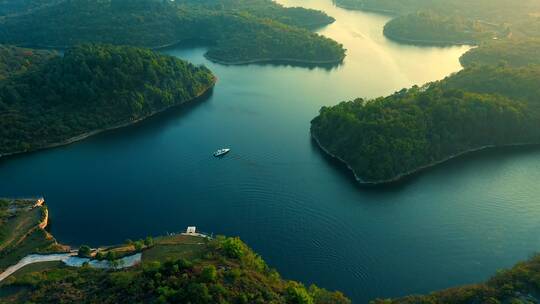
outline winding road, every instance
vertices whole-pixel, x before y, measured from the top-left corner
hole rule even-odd
[[[29,255],[25,257],[16,264],[7,268],[4,272],[0,274],[0,282],[1,282],[14,273],[24,267],[31,264],[44,262],[59,261],[65,262],[67,260],[71,257],[76,255],[76,253],[66,253],[62,254],[58,254],[42,255],[35,254]]]

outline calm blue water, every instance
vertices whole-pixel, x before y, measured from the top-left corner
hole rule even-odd
[[[417,293],[483,280],[500,268],[509,266],[540,249],[540,188],[540,150],[515,149],[508,151],[485,153],[451,162],[396,186],[371,189],[357,187],[348,172],[322,155],[309,139],[309,123],[320,107],[359,96],[370,97],[388,94],[400,88],[441,78],[460,69],[458,58],[467,48],[423,48],[399,45],[388,41],[382,36],[382,28],[388,17],[338,9],[325,0],[281,0],[285,5],[299,5],[323,9],[338,20],[320,32],[342,42],[349,51],[344,65],[331,70],[262,65],[228,67],[209,63],[203,58],[204,48],[169,50],[170,54],[198,63],[205,63],[220,77],[212,95],[205,101],[155,117],[136,126],[103,134],[71,146],[0,160],[0,196],[22,196],[45,195],[51,211],[53,233],[60,241],[70,244],[86,243],[92,245],[118,243],[128,239],[182,230],[194,224],[204,231],[241,237],[285,277],[343,291],[357,303],[364,303],[375,297],[389,297]],[[231,146],[232,152],[222,159],[214,159],[210,153],[223,146]]]

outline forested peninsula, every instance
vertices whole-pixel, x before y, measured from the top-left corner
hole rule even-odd
[[[180,1],[158,0],[65,0],[57,4],[48,6],[22,15],[6,16],[0,19],[0,43],[31,47],[66,48],[76,44],[92,42],[158,48],[177,45],[189,41],[203,42],[209,47],[206,57],[211,60],[227,64],[242,64],[254,62],[281,61],[293,63],[336,64],[342,61],[345,56],[345,49],[335,41],[312,32],[316,28],[331,23],[335,20],[320,11],[298,8],[286,8],[270,0],[192,0]]]
[[[194,100],[212,88],[216,80],[210,71],[202,66],[196,66],[178,59],[145,49],[123,46],[85,44],[72,47],[61,56],[53,52],[39,51],[9,47],[0,47],[0,67],[5,67],[0,74],[0,156],[26,152],[69,143],[108,129],[122,127],[136,122],[168,108]]]
[[[345,162],[353,172],[360,183],[373,184],[392,182],[426,168],[468,152],[501,146],[540,143],[540,133],[537,127],[540,122],[539,84],[540,80],[540,65],[516,66],[510,64],[482,65],[471,60],[469,67],[440,81],[399,91],[392,95],[371,100],[358,99],[341,103],[332,107],[323,107],[317,117],[312,121],[311,135],[327,153]]]
[[[536,130],[540,122],[540,104],[538,100],[540,75],[539,38],[532,35],[540,19],[530,14],[533,9],[540,8],[540,1],[521,1],[515,4],[500,0],[465,1],[461,0],[441,1],[411,0],[402,1],[338,0],[338,4],[359,9],[380,9],[399,16],[385,25],[385,34],[404,42],[418,44],[438,44],[477,43],[478,47],[472,49],[459,58],[465,69],[440,81],[399,91],[390,96],[370,100],[358,99],[323,108],[311,124],[311,135],[325,152],[347,164],[361,184],[376,184],[394,182],[422,170],[466,153],[500,146],[534,144],[540,143],[540,132]],[[474,15],[476,19],[468,18]]]
[[[329,304],[351,304],[350,300],[340,292],[331,292],[313,285],[307,287],[301,283],[283,279],[276,270],[269,267],[263,259],[238,238],[219,236],[214,238],[198,233],[176,233],[165,236],[149,237],[139,240],[128,240],[123,244],[93,248],[82,244],[77,250],[58,243],[45,229],[48,222],[47,209],[43,199],[0,199],[0,303],[97,303],[101,304],[132,303],[195,303],[199,304],[232,303]],[[33,257],[33,262],[20,263]],[[15,268],[7,268],[13,265],[22,265]],[[39,260],[33,253],[40,253]]]

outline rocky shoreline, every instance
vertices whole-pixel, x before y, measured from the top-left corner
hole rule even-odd
[[[538,143],[521,143],[502,145],[487,145],[476,148],[469,149],[465,151],[451,155],[440,160],[432,162],[409,171],[397,175],[389,179],[372,181],[366,181],[360,177],[356,171],[344,160],[338,156],[328,151],[320,142],[316,135],[311,132],[311,136],[321,150],[331,157],[340,161],[350,170],[358,183],[364,186],[375,186],[396,183],[401,181],[406,178],[438,165],[459,157],[464,156],[476,152],[485,151],[483,150],[493,149],[510,147],[533,146],[538,145]]]

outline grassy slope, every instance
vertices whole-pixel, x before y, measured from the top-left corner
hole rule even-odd
[[[26,301],[41,303],[56,303],[60,300],[66,303],[116,303],[120,302],[139,303],[308,303],[316,304],[333,303],[351,303],[342,294],[329,292],[314,286],[307,289],[299,283],[281,279],[276,271],[269,268],[263,260],[238,239],[219,237],[211,241],[204,238],[178,235],[174,236],[157,238],[151,247],[143,250],[143,264],[130,269],[117,271],[107,271],[85,268],[74,268],[52,263],[25,267],[8,279],[0,291],[0,303],[20,303]]]
[[[149,263],[153,261],[164,261],[168,259],[176,260],[181,258],[190,259],[194,259],[202,255],[206,248],[205,240],[197,237],[178,235],[177,236],[163,237],[155,240],[155,246],[152,247],[144,251],[142,258],[144,263]]]
[[[30,253],[54,251],[58,249],[56,242],[47,232],[38,227],[43,217],[44,207],[39,207],[27,210],[34,204],[34,200],[4,200],[0,207],[0,270],[4,269],[16,263],[22,258]],[[15,213],[7,210],[12,210],[19,207]]]

